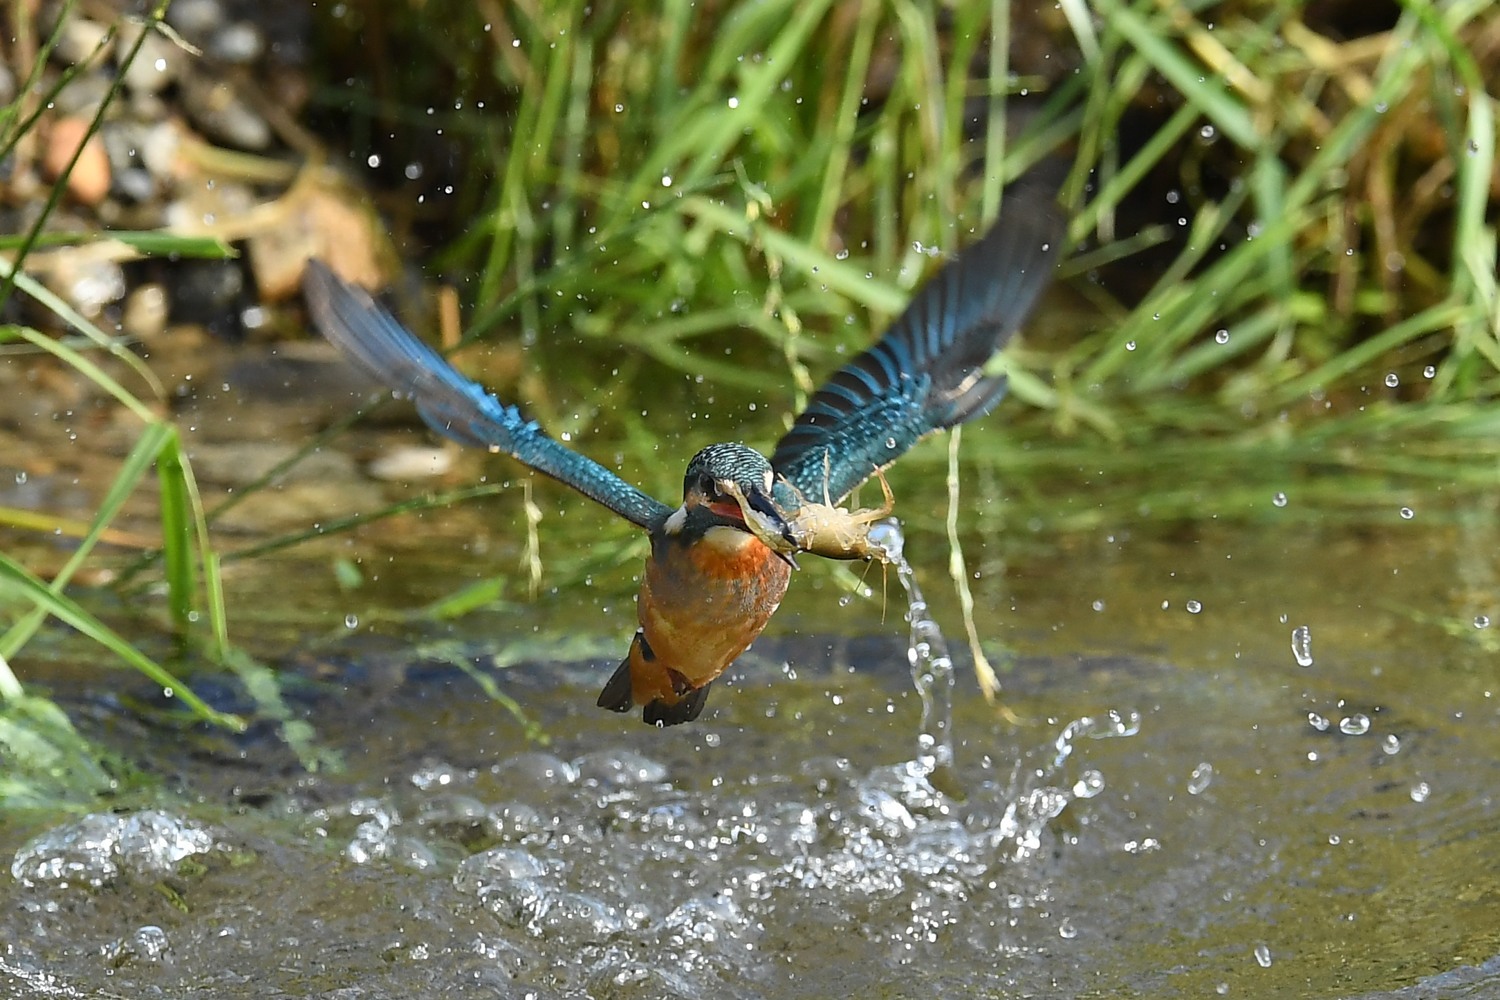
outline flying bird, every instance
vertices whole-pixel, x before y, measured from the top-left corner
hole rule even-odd
[[[460,373],[399,323],[365,291],[347,283],[318,261],[311,262],[303,282],[310,313],[325,337],[392,391],[411,399],[429,427],[458,443],[503,453],[571,487],[648,532],[650,544],[637,604],[639,626],[626,656],[604,687],[597,705],[620,713],[641,705],[644,722],[662,727],[692,721],[701,713],[711,684],[757,637],[784,598],[798,551],[849,559],[866,551],[832,544],[813,526],[858,486],[901,456],[920,438],[990,412],[1005,394],[1005,377],[982,370],[1026,318],[1053,273],[1064,224],[1054,200],[1029,191],[1008,196],[998,223],[934,274],[876,344],[836,372],[814,396],[768,457],[742,443],[711,443],[688,460],[680,505],[673,506],[649,496],[608,469],[551,438],[535,423]]]

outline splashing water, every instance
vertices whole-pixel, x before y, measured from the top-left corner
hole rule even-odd
[[[945,640],[937,623],[929,617],[928,606],[916,583],[912,568],[904,557],[904,540],[898,520],[891,518],[874,525],[869,532],[869,544],[883,554],[885,561],[894,566],[899,580],[908,597],[906,619],[910,626],[908,658],[914,684],[921,700],[922,714],[919,731],[917,764],[925,775],[951,769],[954,762],[951,728],[954,681],[953,663]]]

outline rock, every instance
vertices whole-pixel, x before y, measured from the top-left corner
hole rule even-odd
[[[127,65],[121,66],[124,86],[134,94],[158,94],[182,76],[188,57],[180,47],[156,32],[151,32],[142,41],[134,59]],[[116,54],[118,60],[122,60],[134,42],[133,33],[145,29],[131,24],[126,33],[122,33],[121,44]]]
[[[45,283],[82,314],[91,319],[98,317],[106,307],[122,298],[126,290],[125,275],[120,265],[87,247],[79,247],[55,251],[43,257],[39,255],[32,258],[32,263],[39,265],[44,259],[46,263]]]
[[[170,305],[165,287],[153,282],[140,285],[127,296],[122,321],[124,332],[145,341],[151,341],[159,338],[166,328]]]
[[[272,134],[269,125],[238,97],[231,86],[224,82],[212,83],[196,81],[183,89],[183,102],[191,120],[207,134],[238,148],[249,150],[264,150],[271,145]]]
[[[357,194],[337,184],[308,183],[299,185],[280,203],[285,212],[280,224],[252,233],[248,241],[248,257],[262,300],[273,303],[298,295],[306,260],[313,255],[322,259],[347,280],[373,289],[385,286],[389,271],[380,264],[387,256],[379,222]]]
[[[48,132],[42,156],[42,164],[45,176],[55,182],[67,174],[67,191],[80,203],[91,206],[98,205],[107,196],[110,187],[111,171],[106,149],[98,135],[88,136],[89,120],[81,117],[66,117],[54,121]],[[69,164],[81,143],[84,148],[71,172],[67,173]]]
[[[105,48],[109,33],[107,26],[99,22],[81,17],[71,17],[61,26],[55,51],[56,55],[67,64],[75,66],[85,62]]]
[[[409,482],[442,476],[452,468],[454,457],[453,449],[445,447],[398,446],[390,449],[367,465],[366,472],[371,478],[382,481]]]
[[[254,24],[247,22],[236,22],[225,26],[215,33],[208,47],[209,54],[215,58],[234,64],[250,64],[261,56],[265,48],[265,41],[260,31]]]

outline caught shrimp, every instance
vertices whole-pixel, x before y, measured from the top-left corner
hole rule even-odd
[[[876,470],[883,492],[883,501],[880,507],[852,509],[835,506],[825,497],[823,503],[807,501],[798,491],[799,505],[792,511],[780,511],[790,531],[784,534],[762,514],[752,509],[743,495],[731,489],[731,494],[741,507],[747,527],[764,543],[775,551],[790,555],[806,552],[832,559],[894,562],[893,555],[882,545],[870,539],[871,527],[891,514],[894,508],[894,496],[882,472]]]

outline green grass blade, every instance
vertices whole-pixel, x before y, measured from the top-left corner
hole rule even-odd
[[[53,593],[46,584],[4,554],[0,554],[0,588],[35,604],[57,619],[108,650],[176,698],[198,718],[241,732],[246,724],[237,716],[218,712],[199,699],[191,690],[168,671],[143,654],[128,642],[66,595]]]

